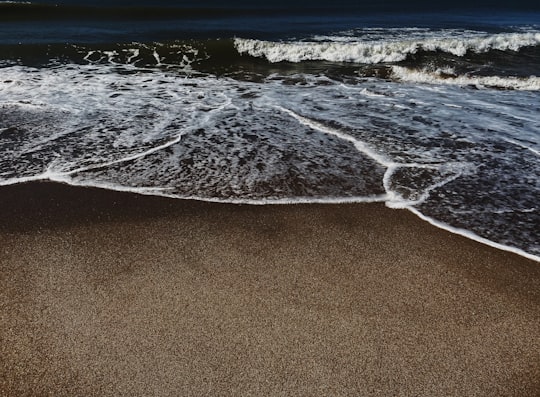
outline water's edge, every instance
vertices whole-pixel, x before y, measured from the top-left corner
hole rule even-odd
[[[385,203],[388,209],[397,210],[408,210],[422,220],[437,228],[441,229],[450,233],[455,234],[502,251],[506,251],[536,262],[540,263],[540,257],[526,252],[518,248],[497,243],[481,237],[470,231],[451,226],[424,215],[418,210],[411,206],[396,208],[387,205],[383,197],[374,197],[372,200],[364,198],[345,197],[341,198],[295,198],[279,200],[231,200],[214,198],[188,197],[180,197],[157,193],[153,193],[143,190],[96,183],[88,184],[78,184],[74,181],[49,179],[47,178],[30,180],[2,186],[11,186],[19,184],[38,183],[56,183],[81,188],[92,188],[149,196],[159,197],[177,200],[190,200],[217,204],[240,205],[262,206],[275,205],[298,205],[321,204],[329,205],[348,204]]]

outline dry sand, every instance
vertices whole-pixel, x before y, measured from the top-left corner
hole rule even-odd
[[[390,210],[379,204],[345,205],[241,206],[174,200],[44,183],[0,188],[0,395],[5,396],[259,396],[540,396],[540,263],[494,249],[435,228],[403,210]]]

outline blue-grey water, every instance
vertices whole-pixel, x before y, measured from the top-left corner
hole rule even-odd
[[[540,5],[530,2],[485,2],[371,1],[275,1],[270,4],[250,1],[159,1],[0,1],[0,185],[47,179],[74,184],[182,198],[257,204],[299,202],[385,202],[389,207],[406,208],[440,227],[539,260],[540,249]]]

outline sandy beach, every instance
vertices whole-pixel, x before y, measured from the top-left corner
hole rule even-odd
[[[540,396],[540,263],[492,248],[433,227],[405,210],[391,210],[380,204],[248,206],[184,201],[48,183],[33,183],[0,188],[0,396],[496,396]]]

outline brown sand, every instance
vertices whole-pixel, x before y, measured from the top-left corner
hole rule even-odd
[[[540,396],[540,264],[436,229],[406,211],[386,209],[383,205],[308,205],[255,207],[182,201],[41,183],[0,188],[0,396],[244,396]]]

